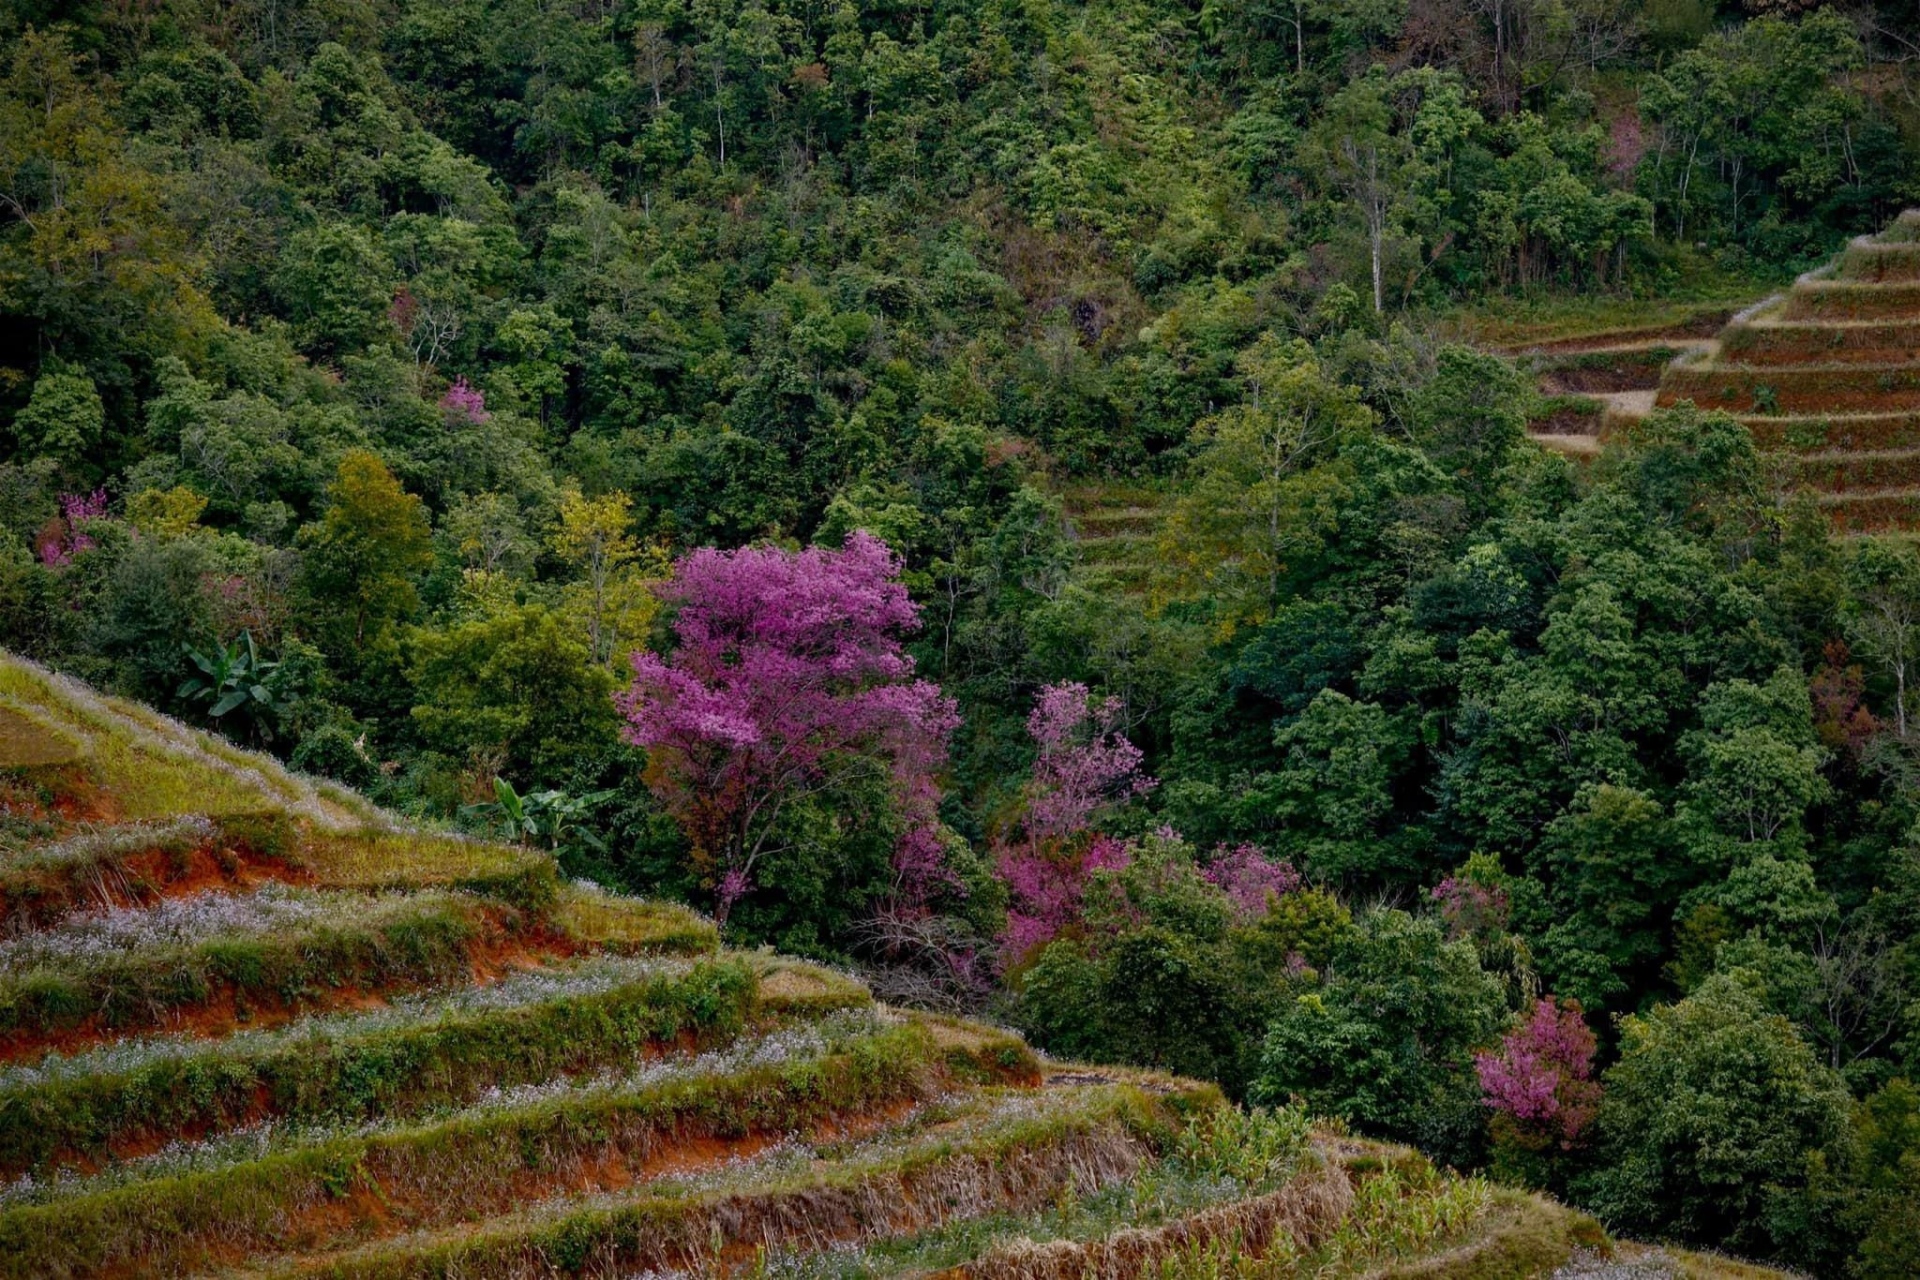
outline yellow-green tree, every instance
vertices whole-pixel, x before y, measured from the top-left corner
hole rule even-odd
[[[1343,437],[1367,430],[1375,420],[1355,389],[1332,382],[1306,342],[1283,342],[1268,333],[1235,360],[1247,398],[1242,403],[1200,421],[1195,428],[1196,453],[1189,482],[1163,528],[1160,544],[1167,593],[1184,598],[1213,598],[1225,631],[1268,617],[1284,577],[1297,558],[1320,549],[1335,520],[1337,503],[1347,487],[1338,467],[1330,464]]]
[[[598,663],[621,664],[643,638],[659,608],[649,582],[664,573],[665,557],[658,547],[640,542],[632,533],[632,501],[626,493],[616,491],[591,499],[575,488],[563,493],[559,509],[560,524],[551,544],[555,553],[581,575],[564,593],[564,612],[585,629],[590,656]]]
[[[344,646],[364,649],[386,639],[393,624],[416,612],[419,602],[411,577],[433,563],[428,521],[419,497],[407,493],[379,457],[367,450],[350,450],[343,456],[328,492],[329,504],[323,518],[301,530],[304,585],[318,630]]]

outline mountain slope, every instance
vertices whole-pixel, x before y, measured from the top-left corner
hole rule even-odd
[[[948,1274],[1020,1280],[1098,1275],[1546,1275],[1605,1239],[1590,1220],[1542,1200],[1439,1171],[1414,1153],[1312,1129],[1300,1115],[1242,1116],[1209,1086],[1147,1073],[1046,1064],[1005,1031],[879,1006],[858,981],[819,966],[723,949],[712,926],[682,908],[616,897],[562,881],[546,854],[411,829],[353,795],[15,658],[0,658],[0,1277],[271,1275],[498,1277],[761,1271],[830,1275]]]

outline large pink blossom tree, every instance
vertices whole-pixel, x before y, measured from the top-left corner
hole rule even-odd
[[[661,596],[676,607],[672,654],[636,653],[632,687],[619,697],[629,740],[649,753],[645,781],[689,838],[697,868],[715,889],[719,923],[753,886],[756,866],[783,850],[781,817],[794,805],[881,766],[887,771],[904,832],[895,854],[896,897],[924,896],[946,874],[935,832],[936,778],[959,715],[933,683],[918,678],[899,638],[919,626],[918,611],[899,580],[900,562],[878,538],[855,531],[841,548],[697,550],[679,560]]]

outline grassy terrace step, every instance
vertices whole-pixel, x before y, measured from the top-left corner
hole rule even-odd
[[[1662,344],[1630,350],[1563,353],[1537,357],[1531,362],[1541,381],[1542,390],[1549,395],[1567,395],[1605,393],[1654,387],[1658,385],[1665,367],[1689,349],[1682,346]]]
[[[1902,213],[1876,238],[1882,243],[1899,243],[1920,241],[1920,210],[1907,210]]]
[[[1920,448],[1920,412],[1882,414],[1846,415],[1810,415],[1798,417],[1745,416],[1740,419],[1761,449],[1813,453],[1822,451],[1875,452]]]
[[[78,916],[59,929],[20,936],[0,945],[0,1061],[13,1061],[102,1039],[116,1032],[155,1028],[189,1013],[223,1026],[247,1016],[286,1014],[379,992],[444,984],[534,945],[571,946],[528,913],[467,894],[438,890],[370,898],[352,893],[284,890],[272,897],[209,894],[165,901],[154,907]]]
[[[1869,452],[1835,453],[1796,456],[1789,459],[1787,477],[1790,484],[1830,492],[1920,488],[1920,449]]]
[[[1669,371],[1660,388],[1659,401],[1663,406],[1690,399],[1703,408],[1766,416],[1920,410],[1920,363],[1885,366],[1829,366],[1756,370],[1704,364],[1677,366]]]
[[[1780,312],[1781,318],[1791,320],[1877,320],[1910,316],[1920,311],[1920,281],[1877,284],[1822,279],[1800,281],[1789,294]]]
[[[1224,1246],[1246,1260],[1265,1254],[1285,1240],[1309,1249],[1334,1232],[1353,1205],[1353,1185],[1343,1170],[1323,1159],[1314,1158],[1271,1191],[1232,1178],[1179,1170],[1177,1161],[1167,1161],[1121,1184],[1058,1200],[1037,1213],[1019,1214],[996,1212],[858,1248],[821,1251],[784,1250],[768,1258],[764,1269],[787,1280],[879,1280],[936,1275],[953,1280],[1079,1280],[1107,1276],[1137,1280],[1193,1254]]]
[[[558,892],[557,869],[546,853],[416,832],[355,835],[303,832],[291,822],[273,815],[232,814],[223,816],[185,815],[170,819],[81,829],[56,842],[0,848],[0,923],[13,930],[46,926],[81,908],[139,904],[214,888],[246,888],[267,881],[370,890],[443,886],[470,890],[533,910],[553,904]]]
[[[688,955],[718,952],[720,946],[718,930],[712,921],[679,903],[636,899],[607,893],[589,882],[562,885],[548,916],[552,925],[572,939],[615,955],[681,954]]]
[[[1920,358],[1920,322],[1877,322],[1861,324],[1822,324],[1779,322],[1733,326],[1725,334],[1716,363],[1723,366],[1759,367],[1825,366],[1857,364],[1897,364]]]
[[[0,1175],[12,1177],[61,1165],[92,1166],[111,1156],[126,1156],[264,1121],[299,1124],[416,1115],[432,1108],[468,1106],[486,1092],[615,1067],[664,1044],[700,1048],[729,1040],[745,1027],[755,1008],[756,982],[747,962],[733,958],[692,963],[597,959],[511,976],[493,984],[360,1013],[310,1017],[270,1031],[245,1032],[217,1041],[183,1038],[128,1042],[30,1067],[0,1069]]]
[[[1844,251],[1836,275],[1841,280],[1867,283],[1920,281],[1920,242],[1863,240],[1854,242]]]
[[[294,774],[269,757],[241,750],[211,734],[196,731],[140,705],[99,695],[78,682],[11,654],[0,656],[0,705],[75,747],[85,797],[102,807],[98,816],[114,821],[169,817],[182,813],[256,813],[269,806],[324,829],[343,831],[391,823],[373,804],[345,788]]]
[[[619,1188],[642,1182],[698,1149],[708,1158],[749,1155],[789,1133],[857,1122],[868,1113],[929,1098],[942,1080],[941,1052],[925,1029],[867,1019],[860,1023],[779,1032],[719,1054],[657,1064],[632,1074],[561,1088],[535,1087],[437,1122],[315,1140],[242,1162],[76,1195],[0,1213],[0,1276],[172,1274],[232,1262],[267,1249],[335,1249],[408,1230],[428,1230],[514,1212],[529,1201],[590,1187]],[[341,1215],[342,1202],[380,1205],[380,1214]]]
[[[1269,1195],[1199,1213],[1156,1230],[1122,1230],[1097,1241],[1015,1241],[998,1247],[952,1271],[953,1280],[1101,1280],[1155,1276],[1170,1280],[1217,1280],[1241,1275],[1269,1280],[1426,1274],[1416,1269],[1435,1255],[1485,1255],[1487,1240],[1507,1241],[1516,1220],[1527,1226],[1526,1248],[1505,1250],[1501,1257],[1521,1264],[1515,1270],[1443,1270],[1434,1274],[1486,1277],[1546,1276],[1569,1258],[1576,1243],[1605,1241],[1596,1223],[1541,1201],[1498,1190],[1480,1180],[1446,1175],[1418,1156],[1406,1155],[1356,1168],[1328,1165],[1331,1178],[1306,1178]],[[1529,1211],[1515,1214],[1515,1201]]]
[[[186,815],[172,819],[86,829],[57,842],[25,847],[0,847],[0,927],[10,931],[45,927],[80,909],[134,905],[214,887],[247,887],[265,880],[309,883],[313,877],[289,858],[290,831],[282,824]]]
[[[1838,531],[1851,534],[1873,533],[1920,527],[1920,488],[1870,492],[1821,495],[1820,505]]]
[[[1021,1212],[1132,1177],[1153,1158],[1155,1144],[1171,1134],[1179,1099],[1153,1097],[1127,1085],[1030,1095],[991,1090],[975,1097],[953,1120],[937,1107],[845,1150],[805,1151],[615,1194],[544,1205],[470,1226],[409,1236],[341,1254],[288,1258],[263,1274],[378,1278],[461,1277],[466,1280],[724,1267],[748,1261],[760,1250],[803,1241],[814,1247],[916,1230],[998,1209]]]

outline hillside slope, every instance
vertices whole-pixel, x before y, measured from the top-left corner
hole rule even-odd
[[[1151,1074],[1049,1064],[996,1028],[888,1009],[846,975],[762,953],[731,953],[693,913],[564,883],[546,854],[409,829],[349,793],[0,653],[0,1277],[275,1275],[492,1277],[757,1272],[1031,1278],[1163,1274],[1545,1276],[1607,1243],[1593,1222],[1545,1201],[1436,1171],[1415,1153],[1311,1130],[1299,1116],[1242,1117],[1209,1086]],[[1663,1253],[1634,1274],[1715,1274]],[[1587,1260],[1566,1275],[1608,1274]]]
[[[1668,366],[1661,381],[1657,403],[1667,406],[1685,400],[1738,415],[1762,448],[1780,451],[1785,484],[1814,489],[1838,531],[1853,533],[1920,527],[1920,210],[1909,210],[1879,235],[1858,237],[1830,265],[1801,277],[1788,292],[1736,315],[1711,346]]]

